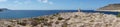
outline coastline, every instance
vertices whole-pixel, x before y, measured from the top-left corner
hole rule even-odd
[[[114,12],[120,12],[120,10],[94,10],[97,11],[103,11]]]

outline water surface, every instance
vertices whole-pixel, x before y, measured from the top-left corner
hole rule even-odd
[[[9,11],[4,11],[0,12],[0,18],[7,19],[16,18],[20,18],[33,17],[41,16],[45,15],[49,15],[62,12],[77,12],[77,10],[7,10]],[[103,12],[90,10],[81,10],[81,12],[88,12],[92,13],[97,12],[108,14],[118,15],[117,14],[119,13],[117,12]]]

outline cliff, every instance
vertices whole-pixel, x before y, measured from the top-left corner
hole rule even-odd
[[[74,12],[72,13],[61,13],[52,15],[44,16],[37,17],[33,18],[24,19],[10,20],[0,20],[0,27],[120,27],[120,23],[118,22],[120,22],[120,18],[118,18],[114,15],[110,15],[99,13],[90,13],[78,12]]]

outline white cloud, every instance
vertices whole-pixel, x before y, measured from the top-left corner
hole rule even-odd
[[[24,4],[22,2],[18,1],[14,1],[15,4]]]
[[[0,2],[6,2],[8,0],[0,0]]]
[[[47,0],[38,0],[38,2],[47,3],[49,1]]]
[[[44,3],[53,4],[53,2],[46,0],[38,0],[38,2]]]
[[[14,5],[12,6],[17,7],[21,5],[27,5],[31,3],[33,3],[29,0],[24,1],[17,0],[13,1]]]
[[[17,1],[12,1],[16,4],[28,4],[32,2],[30,1],[21,1],[15,0]]]
[[[47,3],[48,3],[48,0],[44,0],[40,2]]]
[[[13,3],[18,4],[27,4],[31,3],[32,0],[14,0]],[[49,4],[53,4],[53,2],[48,0],[37,0],[38,2],[43,3]],[[0,0],[0,2],[7,2],[9,0]]]
[[[53,4],[53,2],[49,2],[49,4]]]

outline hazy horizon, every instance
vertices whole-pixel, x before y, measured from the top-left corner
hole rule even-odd
[[[120,0],[4,0],[0,0],[0,8],[7,8],[13,10],[77,10],[77,8],[81,8],[83,10],[95,10],[99,8],[107,5],[110,4],[120,3],[119,1],[120,1]]]

